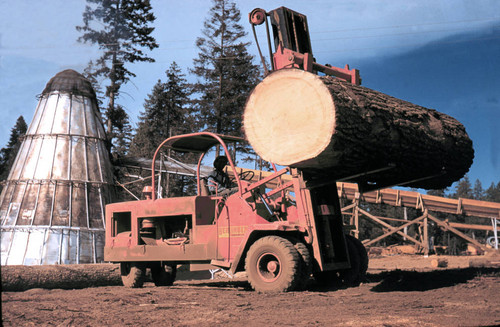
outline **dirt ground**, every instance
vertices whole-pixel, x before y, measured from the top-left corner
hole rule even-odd
[[[122,286],[106,286],[77,289],[49,289],[35,288],[20,292],[2,292],[2,318],[4,326],[111,326],[134,325],[183,326],[245,325],[250,326],[274,325],[285,326],[491,326],[500,324],[500,268],[494,266],[474,268],[469,268],[470,257],[447,257],[448,268],[431,268],[432,257],[395,256],[371,258],[367,281],[359,287],[343,289],[318,289],[312,286],[306,291],[275,294],[260,294],[251,290],[243,274],[232,279],[226,278],[186,280],[194,276],[181,272],[173,287],[156,287],[151,283],[146,283],[143,289],[129,289]]]

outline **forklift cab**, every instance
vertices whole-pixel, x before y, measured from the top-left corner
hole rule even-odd
[[[154,154],[152,166],[152,184],[145,188],[145,200],[133,201],[108,204],[106,208],[106,221],[107,225],[105,255],[106,260],[114,262],[140,262],[151,265],[155,262],[194,262],[206,264],[213,260],[227,262],[234,254],[238,245],[236,241],[246,229],[246,225],[240,224],[237,236],[235,227],[230,225],[231,217],[239,217],[239,212],[245,212],[246,216],[250,216],[248,205],[240,205],[243,189],[250,183],[243,180],[237,171],[227,147],[228,143],[245,141],[240,137],[224,136],[206,132],[196,133],[171,137],[162,142]],[[200,154],[196,171],[197,195],[162,198],[157,194],[157,169],[155,162],[163,148],[180,152]],[[215,145],[220,145],[228,159],[229,168],[234,174],[234,183],[237,187],[238,192],[227,197],[217,194],[208,194],[203,187],[203,176],[201,172],[201,163],[207,152]]]
[[[209,190],[209,182],[206,176],[202,176],[201,171],[201,164],[207,152],[213,147],[219,145],[223,150],[225,155],[228,159],[229,167],[234,174],[234,183],[238,190],[238,193],[241,195],[243,183],[241,177],[246,177],[237,173],[235,165],[228,149],[227,144],[232,143],[244,142],[243,138],[231,136],[220,135],[208,132],[199,132],[190,134],[171,137],[165,140],[157,149],[153,158],[152,171],[152,190],[155,190],[156,179],[154,178],[155,174],[155,162],[162,148],[165,148],[180,152],[199,153],[196,175],[197,187],[197,196],[219,195],[217,191],[213,195]],[[152,197],[153,201],[157,198],[157,194],[153,192]]]

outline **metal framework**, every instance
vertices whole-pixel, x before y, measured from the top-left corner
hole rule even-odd
[[[137,200],[141,197],[131,191],[128,186],[132,184],[149,182],[152,177],[151,173],[152,159],[138,158],[124,158],[116,162],[116,167],[122,168],[124,175],[132,180],[122,183],[116,181],[117,185],[123,188],[128,193]],[[166,183],[168,188],[169,174],[190,177],[196,177],[197,169],[197,165],[183,163],[161,152],[161,160],[155,163],[155,177],[159,177],[157,194],[162,194],[158,190]],[[205,166],[200,166],[200,174],[202,177],[206,177],[212,172],[213,168]]]

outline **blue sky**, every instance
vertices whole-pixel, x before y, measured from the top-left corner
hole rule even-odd
[[[249,31],[248,40],[252,41],[247,15],[255,6],[270,10],[283,5],[307,15],[311,34],[313,52],[317,61],[343,67],[346,63],[360,70],[365,86],[411,102],[449,114],[462,122],[473,141],[476,155],[469,174],[472,181],[479,179],[485,187],[500,180],[500,77],[500,0],[424,0],[414,1],[388,0],[286,1],[264,0],[235,1],[242,12],[242,25]],[[99,56],[97,47],[76,42],[79,35],[74,26],[82,24],[82,16],[86,3],[82,0],[0,0],[0,110],[3,122],[0,132],[0,148],[8,142],[10,131],[19,115],[23,115],[30,124],[37,102],[36,98],[50,78],[60,71],[69,68],[82,72],[88,61]],[[173,61],[177,62],[192,81],[187,71],[196,55],[195,39],[199,36],[211,2],[198,0],[170,1],[151,0],[156,17],[154,35],[161,46],[149,54],[157,60],[155,64],[139,64],[129,67],[138,76],[123,88],[119,103],[124,105],[134,124],[146,98],[157,80],[166,78],[164,72]],[[258,55],[254,44],[248,49],[252,54]],[[260,28],[260,40],[265,41],[264,31]]]

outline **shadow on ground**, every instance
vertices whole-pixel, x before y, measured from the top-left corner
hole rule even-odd
[[[31,288],[42,288],[51,289],[55,288],[68,289],[121,285],[119,269],[116,265],[97,265],[27,266],[1,266],[2,291],[24,291]],[[426,272],[396,270],[374,274],[368,274],[366,282],[371,284],[376,283],[371,289],[372,292],[395,292],[424,291],[448,287],[467,282],[479,276],[489,276],[500,277],[500,268],[491,268],[482,267],[478,268],[449,269]],[[209,279],[211,276],[209,272],[203,272],[198,274],[186,275],[179,274],[179,284],[218,288],[230,288],[249,291],[251,287],[245,278],[237,278],[229,280]],[[327,287],[315,285],[312,280],[306,290],[316,292],[323,292],[336,291],[347,287],[333,284]],[[194,277],[203,278],[198,280],[189,280]],[[146,282],[151,282],[150,278],[146,278]]]
[[[453,286],[459,284],[465,283],[479,276],[493,276],[500,277],[500,268],[466,268],[464,269],[451,269],[427,272],[409,271],[398,270],[373,274],[368,274],[366,282],[371,283],[378,283],[370,289],[373,292],[400,292],[425,291]],[[220,280],[216,279],[208,281],[188,281],[188,284],[194,286],[220,288],[233,288],[248,291],[252,290],[249,284],[246,280]],[[306,291],[319,292],[329,292],[348,288],[350,287],[340,285],[318,286],[312,280]]]
[[[249,283],[245,280],[221,280],[216,279],[212,280],[199,282],[197,281],[188,281],[188,285],[193,286],[205,287],[222,288],[231,288],[244,290],[249,291],[253,290],[252,289]]]
[[[427,272],[407,271],[396,270],[377,274],[369,274],[367,278],[369,282],[377,282],[379,283],[370,290],[374,292],[415,291],[426,291],[446,287],[450,287],[462,283],[466,283],[476,277],[485,275],[492,276],[500,276],[500,269],[496,268],[466,268],[464,269],[450,269]]]

